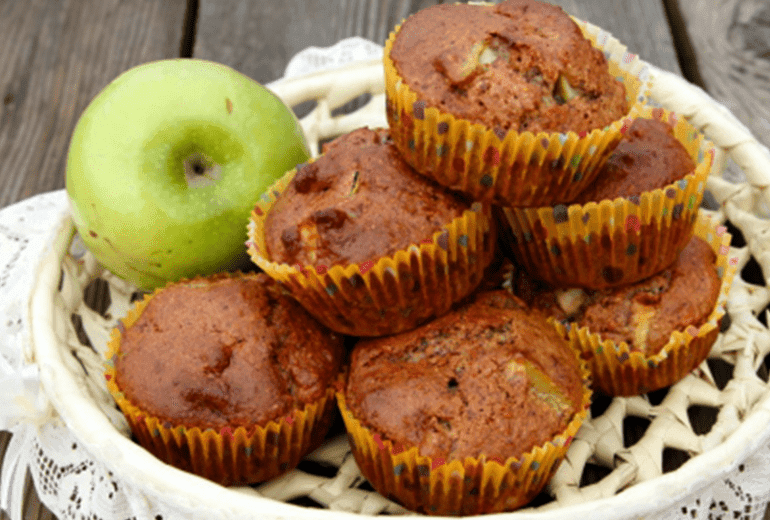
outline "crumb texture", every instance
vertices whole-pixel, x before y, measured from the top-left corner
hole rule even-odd
[[[346,404],[362,423],[393,442],[418,446],[422,455],[452,459],[484,455],[505,460],[546,442],[562,431],[582,402],[582,383],[576,357],[542,316],[529,310],[505,290],[480,293],[459,309],[420,328],[401,335],[362,341],[354,348],[346,393]]]
[[[341,336],[331,333],[313,319],[266,274],[229,276],[221,275],[168,287],[153,297],[136,323],[127,329],[123,337],[116,365],[117,384],[129,400],[149,413],[177,425],[219,428],[226,426],[262,425],[322,397],[340,369],[343,350]]]
[[[559,7],[530,0],[507,0],[495,6],[476,6],[464,4],[442,4],[420,11],[405,21],[395,39],[390,55],[400,77],[426,104],[458,117],[496,129],[520,131],[582,132],[604,127],[626,114],[628,110],[624,85],[609,75],[607,63],[603,53],[592,46],[569,16]]]
[[[417,173],[406,164],[390,140],[387,130],[373,130],[362,128],[338,138],[326,146],[322,156],[312,163],[302,166],[266,217],[265,234],[268,258],[281,263],[321,266],[344,265],[374,261],[427,239],[469,208],[470,204],[458,195]]]

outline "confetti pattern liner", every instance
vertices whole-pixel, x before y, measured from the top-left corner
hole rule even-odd
[[[129,400],[117,385],[116,378],[115,361],[119,355],[122,332],[136,322],[151,299],[165,288],[160,288],[138,301],[112,332],[106,355],[104,374],[108,389],[126,418],[139,444],[161,460],[171,465],[224,485],[237,485],[263,482],[278,476],[295,467],[303,456],[318,445],[328,430],[334,413],[334,386],[330,387],[322,398],[299,409],[294,409],[288,416],[260,425],[225,427],[218,430],[172,424],[150,414]],[[231,276],[243,276],[238,272]],[[192,281],[204,279],[195,277]]]
[[[508,247],[519,264],[533,276],[541,279],[556,287],[580,287],[596,289],[630,284],[648,277],[672,264],[691,237],[709,173],[723,168],[723,154],[683,117],[660,108],[644,107],[639,112],[640,117],[659,119],[673,126],[674,135],[685,147],[696,165],[694,172],[663,188],[643,193],[639,196],[579,204],[534,208],[504,208],[511,230],[505,234]],[[630,126],[630,118],[623,123]]]
[[[417,447],[402,446],[382,438],[361,423],[345,405],[345,398],[342,392],[337,392],[337,402],[345,423],[352,452],[361,471],[374,488],[382,495],[400,503],[410,510],[432,515],[470,515],[509,511],[519,508],[529,502],[541,491],[558,467],[586,416],[591,401],[590,374],[584,360],[580,364],[584,382],[583,400],[580,408],[562,432],[548,442],[525,453],[510,457],[504,461],[483,456],[447,461],[420,455]]]
[[[386,111],[393,140],[408,163],[417,171],[448,187],[469,194],[474,200],[489,201],[503,206],[536,207],[571,200],[591,183],[624,130],[623,119],[614,122],[603,129],[596,129],[588,133],[506,132],[457,118],[434,107],[428,107],[402,79],[389,55],[400,26],[399,24],[386,43],[384,57],[386,88]],[[596,26],[573,18],[593,45],[604,52],[609,65],[609,73],[624,83],[630,108],[629,115],[634,116],[639,107],[647,102],[650,84],[649,68],[616,39]]]
[[[271,261],[266,255],[264,224],[266,216],[293,178],[297,170],[288,172],[271,187],[255,205],[248,228],[248,251],[253,261],[269,275],[284,284],[301,305],[320,322],[330,329],[343,334],[357,336],[379,336],[397,333],[412,329],[429,319],[448,312],[451,305],[471,293],[482,280],[486,268],[495,255],[496,230],[489,205],[478,203],[431,236],[392,255],[373,259],[360,264],[325,266],[294,266]]]
[[[731,236],[724,226],[714,227],[709,217],[701,216],[697,222],[694,234],[708,242],[717,256],[715,268],[721,281],[721,289],[714,309],[701,327],[690,326],[685,331],[675,331],[668,342],[658,353],[649,355],[622,342],[618,344],[609,340],[602,340],[598,334],[590,332],[587,327],[566,326],[550,317],[558,332],[568,338],[572,345],[581,352],[583,357],[589,360],[595,388],[610,396],[630,396],[642,394],[668,386],[680,380],[706,359],[719,333],[721,320],[724,315],[728,295],[736,269],[737,258],[728,258]]]

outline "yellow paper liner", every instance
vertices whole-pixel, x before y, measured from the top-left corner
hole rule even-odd
[[[581,287],[593,289],[625,285],[644,279],[672,264],[690,239],[709,173],[722,167],[723,154],[684,118],[661,108],[643,107],[639,112],[640,117],[659,119],[673,125],[674,135],[685,147],[696,165],[694,172],[663,188],[645,192],[638,196],[578,204],[533,208],[504,208],[511,230],[504,233],[508,247],[519,264],[533,276],[557,287]]]
[[[104,364],[107,387],[126,418],[138,443],[163,462],[224,485],[239,485],[263,482],[283,474],[296,466],[304,455],[319,445],[330,426],[334,411],[334,384],[330,386],[322,398],[299,409],[294,409],[285,417],[270,421],[265,425],[226,427],[216,430],[170,423],[150,414],[129,400],[116,383],[115,361],[120,354],[121,331],[130,328],[138,319],[150,300],[171,284],[146,295],[120,321],[121,325],[112,330]],[[184,280],[177,283],[186,283],[191,280]]]
[[[627,127],[625,116],[604,128],[582,133],[530,132],[503,131],[467,121],[426,105],[398,74],[389,54],[400,25],[391,34],[385,46],[384,57],[386,88],[386,111],[392,138],[407,162],[417,171],[448,187],[468,194],[475,200],[488,201],[505,206],[534,207],[569,201],[590,184]],[[649,69],[636,55],[628,53],[625,46],[605,31],[586,22],[573,18],[593,46],[603,51],[607,57],[610,74],[625,84],[630,117],[647,101],[650,86]]]
[[[257,202],[249,223],[247,244],[250,257],[266,273],[286,286],[296,300],[313,316],[331,330],[352,336],[379,336],[398,333],[414,328],[429,319],[447,312],[451,305],[471,293],[479,284],[495,253],[496,230],[489,205],[478,203],[425,240],[393,254],[357,264],[326,266],[296,265],[274,262],[266,257],[264,226],[266,216],[293,178],[297,170],[291,170],[279,179]]]
[[[596,333],[591,333],[587,327],[568,326],[550,318],[559,333],[568,338],[572,345],[581,352],[583,357],[589,361],[595,388],[610,396],[630,396],[642,394],[672,385],[684,377],[706,359],[719,333],[728,295],[736,270],[737,258],[729,258],[731,236],[724,226],[714,226],[709,217],[701,216],[696,223],[694,234],[708,242],[717,256],[715,268],[722,285],[714,308],[701,327],[689,326],[685,331],[674,331],[668,343],[656,354],[648,354],[623,342],[618,344],[610,340],[604,340]]]
[[[511,511],[528,503],[541,491],[558,467],[586,416],[591,403],[590,372],[584,360],[579,360],[583,383],[583,396],[581,405],[563,431],[547,442],[524,453],[509,457],[504,461],[481,454],[478,458],[470,457],[448,461],[420,455],[416,446],[406,447],[383,438],[362,424],[345,405],[345,398],[342,392],[337,392],[337,402],[346,427],[353,455],[364,476],[380,494],[403,505],[408,509],[431,515],[470,515]]]

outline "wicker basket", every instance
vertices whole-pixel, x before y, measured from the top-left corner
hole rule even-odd
[[[100,356],[115,320],[126,312],[135,289],[101,269],[78,240],[70,220],[62,221],[56,244],[42,264],[31,302],[33,344],[44,388],[62,418],[96,460],[102,461],[123,486],[133,489],[133,513],[154,518],[155,505],[185,518],[358,518],[383,513],[402,513],[403,509],[367,488],[355,465],[343,434],[330,439],[308,458],[311,463],[276,480],[253,488],[225,488],[165,465],[133,442],[102,381]],[[769,290],[736,276],[728,305],[730,327],[718,338],[709,360],[663,395],[618,398],[593,406],[594,415],[579,432],[565,460],[549,484],[547,495],[525,510],[496,517],[501,519],[658,518],[675,503],[725,476],[770,438],[770,393],[763,361],[770,351],[770,332],[757,318],[770,301]],[[728,153],[730,167],[746,176],[746,182],[732,183],[713,173],[707,184],[712,219],[723,224],[728,219],[745,237],[746,245],[732,250],[740,272],[752,257],[770,274],[770,221],[762,219],[770,200],[770,155],[736,120],[704,93],[674,75],[655,70],[653,100],[689,119]],[[319,141],[367,124],[380,127],[385,124],[382,63],[378,60],[283,82],[274,89],[291,107],[315,99],[316,107],[301,121],[316,154]],[[693,406],[712,411],[709,432],[697,434],[693,428]],[[663,472],[670,464],[663,455],[667,448],[683,451],[691,459],[673,471]],[[648,424],[636,433],[633,445],[624,436],[624,424],[630,416]],[[370,102],[350,113],[332,114],[333,110],[367,93]],[[295,505],[297,501],[320,504],[319,508]],[[97,301],[107,302],[107,308],[94,308]],[[312,467],[326,468],[321,474],[314,474]]]

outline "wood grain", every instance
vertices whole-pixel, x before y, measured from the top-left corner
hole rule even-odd
[[[0,469],[2,467],[10,440],[13,435],[9,432],[0,430]],[[7,513],[4,510],[0,509],[0,520],[7,520],[9,517]]]
[[[677,0],[693,49],[699,72],[705,87],[711,96],[724,105],[742,122],[747,125],[757,139],[765,145],[770,145],[770,4],[765,0],[725,0],[718,2],[711,0]]]
[[[308,46],[329,46],[346,37],[360,36],[382,44],[393,27],[409,14],[425,7],[441,2],[437,0],[284,0],[280,2],[273,0],[257,0],[246,2],[239,0],[200,0],[193,56],[222,62],[262,83],[280,78],[290,57]]]
[[[44,0],[24,1],[0,1],[0,46],[3,68],[0,78],[0,158],[0,207],[41,192],[64,187],[64,168],[68,143],[74,125],[88,102],[115,77],[132,66],[151,60],[179,56],[187,0],[154,1],[150,0],[63,0],[59,2]]]
[[[22,500],[21,511],[21,518],[24,520],[56,520],[56,516],[40,501],[35,488],[30,474],[28,470],[25,479],[25,496]],[[12,434],[6,431],[0,431],[0,467],[5,457]],[[6,520],[11,518],[6,511],[0,510],[0,520]],[[13,514],[17,513],[14,510]]]

